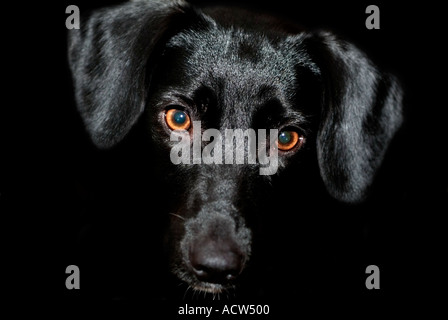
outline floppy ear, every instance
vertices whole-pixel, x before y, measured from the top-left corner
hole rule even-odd
[[[317,149],[318,159],[321,175],[326,186],[331,195],[344,202],[358,202],[364,199],[375,174],[381,163],[389,143],[402,122],[402,90],[396,79],[391,75],[382,72],[369,60],[367,56],[352,44],[339,39],[327,32],[320,32],[312,36],[310,51],[316,62],[320,71],[324,92],[320,126],[317,138]]]
[[[101,148],[106,148],[112,146],[118,142],[125,136],[144,110],[150,75],[148,71],[150,67],[148,62],[157,44],[170,27],[174,19],[185,12],[188,6],[182,1],[147,0],[130,2],[115,7],[103,9],[95,12],[85,21],[81,21],[81,30],[69,30],[69,62],[73,77],[77,105],[89,133],[94,143]]]

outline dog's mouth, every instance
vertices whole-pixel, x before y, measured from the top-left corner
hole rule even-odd
[[[236,283],[234,279],[226,281],[221,282],[201,281],[195,274],[192,270],[188,271],[182,270],[179,268],[174,268],[173,272],[177,278],[187,285],[187,292],[191,290],[193,293],[193,297],[196,293],[213,294],[213,296],[221,294],[226,292],[230,292],[236,288]]]
[[[234,289],[234,285],[225,285],[214,283],[201,282],[201,283],[196,284],[191,286],[195,292],[196,291],[201,292],[215,294],[213,295],[218,294]]]
[[[235,289],[237,279],[242,271],[242,267],[238,266],[238,269],[229,270],[231,269],[211,268],[196,264],[189,261],[185,272],[176,272],[177,276],[182,280],[195,292],[218,294]]]

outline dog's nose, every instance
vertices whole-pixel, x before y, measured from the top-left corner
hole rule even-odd
[[[225,284],[235,280],[242,270],[243,264],[243,256],[230,241],[213,241],[208,240],[204,241],[197,241],[190,251],[190,262],[194,273],[199,280],[205,282]]]

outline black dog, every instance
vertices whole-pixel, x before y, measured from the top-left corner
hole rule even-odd
[[[77,104],[92,140],[100,148],[109,148],[120,142],[138,122],[148,128],[150,142],[148,146],[157,165],[151,168],[161,185],[169,188],[169,201],[159,214],[171,215],[168,237],[172,272],[196,290],[217,293],[232,287],[262,253],[274,244],[262,237],[281,224],[286,236],[280,247],[286,248],[293,232],[299,233],[308,226],[295,215],[310,215],[307,208],[317,208],[322,184],[333,198],[346,203],[357,203],[365,198],[390,142],[402,121],[402,90],[394,77],[381,71],[355,46],[328,32],[309,32],[265,15],[255,15],[240,9],[210,8],[197,9],[182,1],[132,1],[116,7],[100,10],[81,22],[81,30],[70,30],[69,61],[73,75]],[[176,143],[169,140],[173,130],[182,129],[194,135],[196,121],[201,121],[201,130],[215,128],[224,135],[225,129],[279,129],[276,144],[268,147],[278,151],[278,170],[272,175],[260,175],[260,164],[173,164],[170,160],[170,151]],[[313,205],[304,205],[310,198]],[[201,150],[207,145],[203,140]]]

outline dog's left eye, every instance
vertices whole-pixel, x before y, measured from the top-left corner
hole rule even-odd
[[[189,130],[191,125],[191,121],[189,115],[184,111],[177,109],[169,109],[165,114],[166,123],[171,130]]]
[[[282,151],[287,151],[292,150],[296,145],[299,149],[303,144],[305,139],[303,135],[301,135],[297,132],[292,130],[281,130],[278,136],[277,143],[278,149]]]

